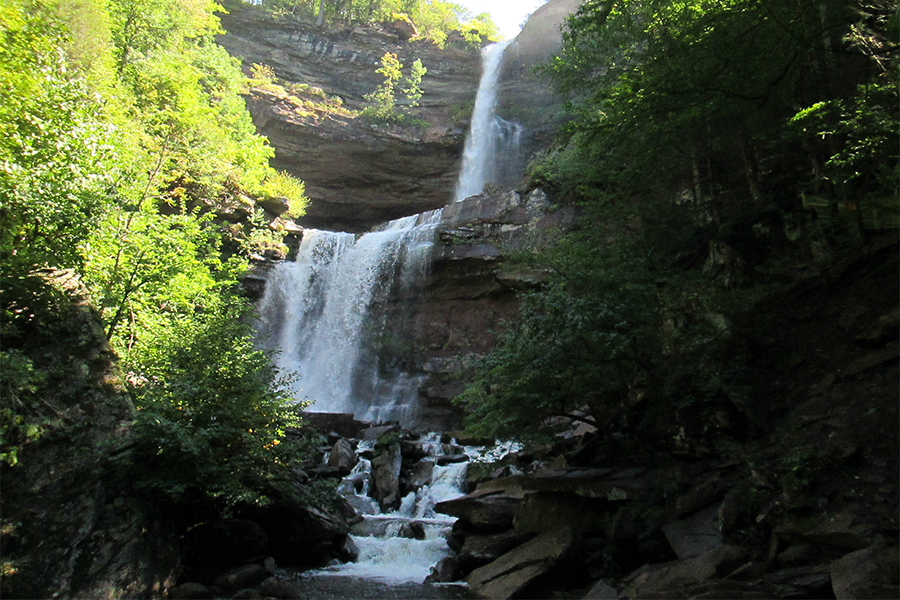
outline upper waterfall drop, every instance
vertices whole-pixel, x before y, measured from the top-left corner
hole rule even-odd
[[[455,202],[483,192],[486,184],[492,183],[498,185],[509,183],[511,178],[509,171],[518,171],[524,126],[501,119],[495,114],[503,54],[512,39],[488,45],[483,49],[482,72],[468,134],[466,139],[460,173],[455,192]]]

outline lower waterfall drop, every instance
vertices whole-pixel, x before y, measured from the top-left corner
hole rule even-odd
[[[376,304],[384,305],[390,300],[412,304],[428,271],[435,229],[440,221],[441,211],[437,210],[392,221],[363,236],[310,229],[306,230],[295,260],[277,264],[268,278],[265,294],[259,304],[258,336],[264,346],[278,350],[275,361],[282,372],[296,376],[291,388],[298,400],[306,399],[312,402],[311,410],[324,412],[349,412],[361,419],[376,421],[393,420],[408,423],[415,417],[418,379],[383,364],[378,337],[382,333],[372,309]]]

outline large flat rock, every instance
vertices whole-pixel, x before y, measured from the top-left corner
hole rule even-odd
[[[516,597],[539,579],[549,574],[572,549],[576,541],[576,536],[570,528],[561,528],[546,532],[518,547],[488,564],[473,571],[467,578],[467,582],[472,590],[480,595],[493,600],[503,600]]]

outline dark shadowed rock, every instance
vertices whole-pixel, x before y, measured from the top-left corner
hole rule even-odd
[[[330,468],[338,468],[344,476],[348,475],[359,460],[353,447],[347,439],[341,438],[335,443],[330,452],[327,464]]]
[[[459,568],[464,573],[468,573],[477,568],[491,562],[532,538],[533,536],[516,532],[512,530],[496,534],[488,535],[472,533],[466,536],[459,552]]]
[[[699,555],[722,545],[723,541],[719,523],[719,511],[721,504],[708,507],[685,519],[673,522],[663,526],[662,530],[672,548],[680,559]]]
[[[467,581],[472,590],[485,597],[494,600],[502,600],[517,597],[529,587],[552,571],[566,556],[571,551],[576,539],[574,534],[570,528],[563,528],[546,532],[488,564],[475,570],[468,576]]]
[[[537,492],[526,494],[514,517],[514,526],[517,533],[534,534],[565,526],[586,535],[603,532],[602,507],[598,505],[603,501],[582,497],[575,494],[550,492]]]
[[[167,590],[167,598],[174,600],[198,600],[211,599],[216,597],[215,592],[207,586],[196,582],[187,582]]]
[[[501,531],[512,528],[514,514],[521,502],[521,498],[499,494],[490,495],[470,495],[455,499],[437,503],[434,508],[436,512],[455,516],[466,522],[474,531],[492,532]]]
[[[283,500],[254,510],[251,517],[261,525],[269,537],[270,543],[269,549],[271,554],[279,564],[286,565],[301,566],[326,562],[335,554],[337,547],[344,539],[349,531],[349,526],[343,519],[326,511],[306,506],[295,500]]]
[[[898,598],[898,555],[898,547],[888,548],[871,547],[846,554],[830,564],[830,575],[833,592],[836,598],[853,600],[867,598]]]
[[[21,351],[34,361],[36,374],[50,363],[53,375],[37,385],[35,412],[46,406],[47,415],[29,412],[29,422],[46,422],[45,435],[27,444],[14,468],[3,463],[2,484],[2,529],[0,533],[3,563],[19,570],[13,574],[3,572],[2,593],[3,598],[96,597],[151,597],[173,583],[179,564],[177,536],[152,505],[158,499],[146,491],[137,493],[126,479],[133,474],[122,469],[121,478],[110,476],[110,465],[129,465],[135,412],[121,373],[96,311],[91,306],[88,293],[73,270],[41,269],[31,282],[55,290],[53,309],[48,307]],[[4,326],[3,351],[17,348]],[[39,311],[41,293],[29,298],[29,310]],[[10,399],[4,388],[0,401],[6,411]]]
[[[583,598],[583,600],[616,600],[618,597],[618,591],[601,579],[595,583]]]
[[[624,599],[688,597],[673,594],[673,590],[718,578],[722,578],[745,562],[748,556],[747,551],[735,546],[722,546],[693,558],[643,567],[630,575],[623,582],[625,586],[619,597]]]
[[[268,548],[269,537],[261,526],[252,520],[242,519],[231,519],[203,523],[189,530],[183,537],[183,555],[187,568],[214,566],[224,569],[264,555]]]
[[[871,544],[874,528],[864,517],[858,515],[849,508],[835,513],[821,513],[814,518],[792,519],[785,522],[776,528],[776,533],[783,538],[796,542],[809,542],[828,545],[840,548],[853,549],[865,548]]]
[[[346,536],[343,542],[339,544],[337,552],[337,558],[343,562],[356,562],[359,557],[359,548],[350,536]]]
[[[459,571],[457,558],[453,555],[442,558],[433,568],[423,583],[447,583],[459,580]]]
[[[399,444],[394,444],[381,449],[372,461],[372,490],[371,495],[379,504],[384,512],[398,507],[400,503],[400,471],[402,463],[402,457]]]
[[[367,422],[357,420],[352,413],[335,413],[303,412],[303,418],[308,424],[322,434],[326,434],[332,432],[336,432],[343,437],[348,438],[354,438],[358,436],[360,430],[368,426]]]
[[[229,570],[218,577],[213,581],[213,585],[227,591],[233,592],[240,589],[250,587],[261,583],[268,575],[266,568],[261,564],[248,564]]]

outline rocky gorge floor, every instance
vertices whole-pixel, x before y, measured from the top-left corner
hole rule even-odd
[[[898,387],[897,242],[891,235],[882,235],[834,270],[809,279],[756,311],[755,370],[766,377],[759,385],[770,398],[753,431],[763,433],[668,455],[605,456],[597,451],[597,432],[576,432],[552,446],[509,454],[499,461],[470,464],[463,496],[439,503],[434,510],[458,518],[448,537],[449,554],[434,567],[429,582],[466,582],[467,588],[366,586],[349,592],[256,566],[257,585],[242,595],[235,589],[221,597],[327,597],[331,594],[371,594],[357,597],[616,598],[891,598],[898,596]],[[381,435],[390,430],[396,439],[372,456],[376,503],[395,508],[429,458],[418,452],[417,433],[374,428]],[[337,433],[330,423],[332,456],[349,456],[363,434],[352,429]],[[349,472],[349,462],[312,470],[312,476],[339,476]],[[404,465],[394,476],[379,475],[379,466]],[[351,509],[342,516],[351,522],[359,518]],[[460,453],[448,451],[442,460],[451,461]]]

